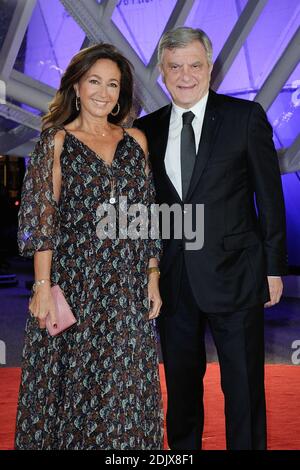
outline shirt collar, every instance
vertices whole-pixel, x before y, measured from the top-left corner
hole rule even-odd
[[[173,102],[172,103],[172,113],[174,113],[175,114],[177,119],[179,118],[181,119],[182,118],[182,114],[186,112],[191,111],[195,114],[196,118],[201,119],[203,118],[203,112],[206,106],[208,98],[208,91],[194,106],[189,109],[182,108],[177,105]]]

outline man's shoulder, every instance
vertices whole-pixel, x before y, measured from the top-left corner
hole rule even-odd
[[[251,112],[254,108],[261,107],[259,103],[245,99],[213,92],[213,98],[217,104],[222,106],[225,110],[228,109],[233,109],[239,111],[244,111]]]

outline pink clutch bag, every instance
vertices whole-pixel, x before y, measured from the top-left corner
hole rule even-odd
[[[69,305],[66,300],[63,292],[59,286],[57,284],[51,288],[51,292],[55,303],[56,309],[57,328],[54,328],[52,324],[50,319],[50,315],[47,316],[46,321],[46,326],[48,331],[51,336],[55,336],[61,333],[69,328],[74,325],[77,321],[74,316]]]

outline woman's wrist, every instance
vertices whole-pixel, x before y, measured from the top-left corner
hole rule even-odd
[[[155,271],[150,274],[148,274],[148,284],[156,284],[158,285],[159,283],[160,273]]]
[[[51,282],[49,278],[45,278],[43,279],[39,279],[35,280],[35,281],[32,287],[33,291],[36,292],[37,290],[38,289],[42,287],[51,287]]]
[[[147,270],[148,277],[154,276],[159,277],[160,275],[160,271],[158,267],[159,266],[150,266],[152,267],[148,267]]]

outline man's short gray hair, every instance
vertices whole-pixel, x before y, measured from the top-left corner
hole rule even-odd
[[[213,64],[212,63],[212,58],[213,52],[212,43],[210,39],[205,32],[201,30],[188,27],[179,27],[163,34],[159,42],[158,49],[158,64],[160,65],[162,62],[163,53],[165,49],[172,49],[185,47],[189,44],[194,41],[199,41],[203,46],[206,52],[207,60],[209,65]]]

